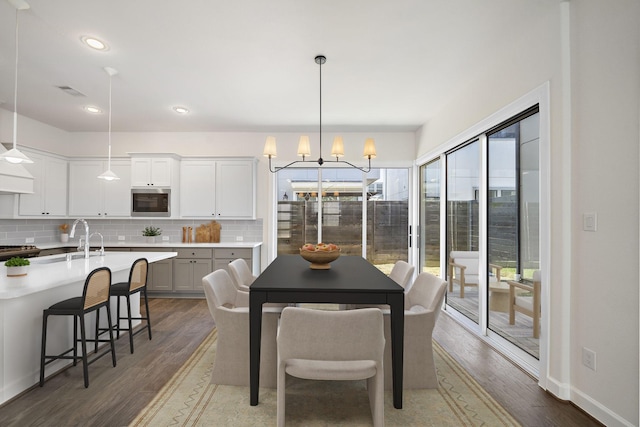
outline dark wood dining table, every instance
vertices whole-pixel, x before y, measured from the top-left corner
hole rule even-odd
[[[403,373],[404,308],[404,291],[402,287],[361,256],[341,256],[330,264],[331,268],[326,270],[310,270],[310,263],[298,255],[279,255],[250,286],[250,406],[258,405],[262,308],[263,303],[327,303],[350,304],[389,304],[391,313],[391,331],[393,394],[394,408],[402,409]]]

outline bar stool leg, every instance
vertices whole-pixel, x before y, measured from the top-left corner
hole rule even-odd
[[[106,306],[107,311],[108,325],[110,341],[112,357],[112,361],[113,367],[116,367],[116,359],[115,346],[111,321],[111,315],[110,306],[108,303]]]
[[[77,332],[79,317],[77,320],[75,314],[73,317],[74,328],[73,335],[73,366],[76,366],[78,358],[77,353],[77,344],[78,330]]]
[[[89,385],[88,372],[87,351],[86,346],[86,337],[85,324],[84,315],[79,315],[80,321],[81,338],[82,354],[83,368],[84,384],[85,388],[88,388]]]
[[[116,321],[117,339],[119,339],[120,335],[120,321],[121,317],[120,316],[120,301],[121,297],[120,296],[116,296],[117,300],[117,306]]]
[[[47,323],[48,314],[47,314],[46,309],[43,314],[42,340],[41,354],[40,373],[40,382],[39,384],[42,388],[44,384],[45,368],[45,363],[46,345]]]
[[[133,334],[132,319],[130,299],[130,294],[127,294],[126,298],[128,314],[129,339],[130,341],[130,351],[132,355],[134,353]]]
[[[97,310],[96,311],[96,317],[95,332],[94,351],[96,354],[98,350],[99,338],[100,332],[99,334],[100,314],[100,309],[99,309]]]
[[[150,340],[152,339],[151,325],[150,318],[150,314],[148,302],[147,291],[146,287],[145,285],[144,290],[145,307],[146,313],[146,318],[148,331],[148,335]]]

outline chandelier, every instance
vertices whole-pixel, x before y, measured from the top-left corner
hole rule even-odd
[[[319,157],[317,161],[311,160],[307,160],[306,157],[311,155],[309,137],[305,135],[300,136],[297,154],[302,157],[302,160],[297,160],[281,167],[272,167],[271,159],[277,156],[276,142],[276,138],[272,136],[268,136],[266,140],[263,155],[269,159],[269,171],[273,173],[299,163],[317,162],[320,167],[325,163],[342,163],[368,173],[371,169],[371,159],[376,157],[375,143],[373,138],[366,138],[363,154],[363,157],[368,159],[368,167],[365,168],[357,166],[345,160],[340,160],[344,155],[344,146],[342,137],[338,136],[335,137],[332,146],[331,155],[336,160],[324,160],[322,157],[322,66],[326,61],[326,57],[322,55],[315,56],[315,62],[319,65],[320,73],[320,100],[319,123]]]

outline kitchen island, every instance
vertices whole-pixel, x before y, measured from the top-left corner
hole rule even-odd
[[[81,296],[85,280],[89,273],[98,267],[109,267],[112,272],[112,283],[128,280],[129,271],[134,261],[139,258],[146,258],[151,263],[175,257],[177,252],[106,252],[103,256],[93,251],[89,260],[82,257],[66,262],[66,254],[32,258],[28,274],[20,277],[7,277],[4,262],[0,266],[0,354],[2,358],[0,369],[0,404],[39,382],[42,318],[43,310],[55,303],[71,297]],[[73,324],[71,316],[56,316],[49,319],[48,332],[48,354],[60,353],[73,345]],[[47,365],[46,376],[56,372],[72,362],[59,360]],[[132,299],[132,311],[139,310],[139,295],[137,300]],[[112,316],[115,317],[115,299],[112,303]],[[93,326],[88,326],[89,331],[93,331]],[[93,325],[93,318],[87,324]]]

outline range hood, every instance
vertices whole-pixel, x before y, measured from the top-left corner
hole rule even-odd
[[[34,191],[34,178],[22,164],[13,164],[3,160],[0,160],[0,194],[32,194]],[[0,144],[0,154],[7,151],[4,145]]]

